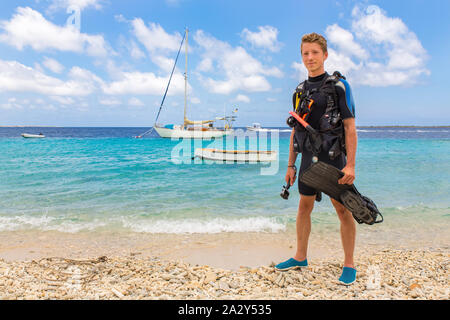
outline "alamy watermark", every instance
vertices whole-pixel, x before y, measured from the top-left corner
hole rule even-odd
[[[261,175],[277,175],[279,168],[279,131],[263,132],[258,132],[247,130],[237,129],[233,133],[222,138],[210,139],[194,139],[188,138],[176,139],[172,138],[172,141],[179,141],[179,143],[172,148],[171,155],[171,161],[175,164],[218,164],[227,165],[239,163],[257,163],[261,164],[260,171]]]
[[[76,266],[71,265],[66,269],[65,273],[69,275],[68,279],[66,281],[65,286],[68,290],[69,291],[78,291],[82,289],[82,283],[83,285],[82,276],[82,272],[80,268]]]
[[[75,5],[72,5],[68,7],[66,11],[67,14],[71,14],[68,18],[66,22],[66,24],[68,27],[72,27],[78,30],[79,32],[81,29],[81,8]]]
[[[369,290],[377,290],[381,288],[381,271],[379,266],[378,265],[372,266],[372,265],[368,267],[367,274],[368,276],[366,284],[366,289]]]

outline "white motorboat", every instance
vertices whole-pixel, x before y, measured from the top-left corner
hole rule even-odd
[[[225,150],[209,148],[197,148],[194,153],[194,158],[196,157],[200,159],[217,161],[246,162],[252,163],[257,162],[270,162],[277,161],[277,151],[246,150]]]
[[[289,132],[293,130],[284,130],[274,129],[262,128],[260,123],[253,123],[252,126],[246,126],[247,130],[251,131],[260,132]]]
[[[252,131],[268,131],[268,129],[264,129],[262,128],[260,123],[253,123],[252,126],[246,126],[247,130]]]
[[[45,135],[41,134],[42,133],[38,134],[31,134],[23,133],[21,134],[23,138],[45,138]]]

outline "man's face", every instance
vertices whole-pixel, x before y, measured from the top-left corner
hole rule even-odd
[[[328,56],[328,53],[323,53],[321,46],[317,43],[310,43],[306,42],[302,44],[302,60],[305,66],[310,73],[321,69],[324,67],[324,63]]]

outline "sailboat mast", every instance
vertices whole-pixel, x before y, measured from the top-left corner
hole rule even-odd
[[[184,127],[186,127],[186,123],[187,115],[186,117],[187,107],[187,81],[188,63],[188,28],[186,27],[186,35],[185,54],[185,89],[184,108]]]

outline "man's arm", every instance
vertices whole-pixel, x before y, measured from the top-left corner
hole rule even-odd
[[[297,158],[297,154],[294,150],[293,143],[295,131],[295,128],[293,128],[291,133],[290,140],[289,155],[288,166],[291,166],[295,164]]]
[[[293,143],[295,131],[295,128],[293,128],[291,133],[290,140],[289,155],[287,172],[286,174],[285,181],[290,183],[290,185],[293,185],[295,181],[296,177],[296,170],[291,166],[295,165],[295,163],[297,158],[297,154],[294,150]]]
[[[345,141],[347,157],[347,162],[346,166],[342,170],[345,175],[338,181],[341,184],[352,184],[355,179],[356,149],[357,151],[357,135],[355,122],[355,118],[348,118],[343,120],[344,127],[345,133]]]

